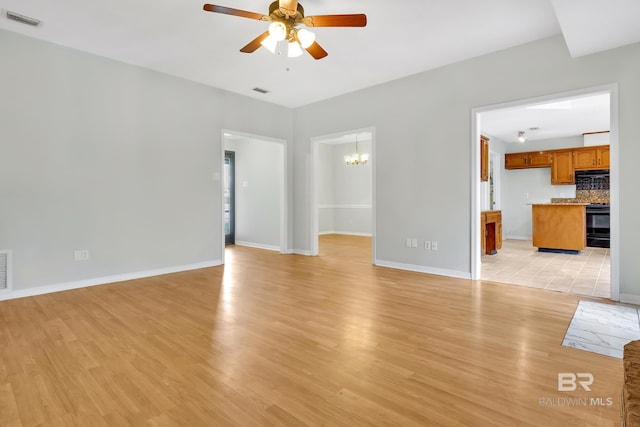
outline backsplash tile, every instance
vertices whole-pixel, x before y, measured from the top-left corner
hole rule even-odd
[[[610,176],[607,174],[592,176],[578,176],[576,173],[576,191],[583,190],[610,190]]]

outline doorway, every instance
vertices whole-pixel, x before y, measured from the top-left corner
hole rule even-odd
[[[230,244],[289,253],[287,246],[288,227],[286,170],[287,158],[286,141],[269,137],[228,130],[223,130],[221,149],[223,178],[221,185],[221,197],[223,214],[221,226],[225,236],[222,252],[224,261],[225,247]]]
[[[617,85],[606,85],[600,87],[495,105],[472,110],[474,140],[472,150],[473,163],[472,210],[472,256],[471,263],[472,279],[479,280],[483,278],[480,245],[480,212],[485,209],[485,193],[479,179],[480,159],[480,135],[485,133],[490,121],[488,114],[526,109],[542,109],[553,110],[557,122],[566,122],[572,109],[576,110],[574,101],[593,99],[603,95],[607,95],[606,110],[606,118],[608,126],[609,134],[611,157],[610,163],[611,179],[610,201],[611,209],[611,249],[605,256],[611,268],[603,269],[601,274],[606,275],[609,289],[608,296],[613,300],[619,300],[619,265],[618,250],[619,246],[618,215],[618,162],[617,151],[618,147],[617,110]],[[503,212],[503,231],[505,242],[512,236],[515,250],[521,250],[522,242],[531,234],[530,217],[532,203],[546,203],[554,199],[569,199],[577,197],[575,186],[567,185],[546,186],[542,192],[538,186],[533,190],[528,190],[521,186],[525,175],[530,174],[541,183],[549,183],[549,168],[510,170],[506,171],[504,167],[504,154],[509,151],[532,151],[579,147],[584,146],[583,135],[574,133],[576,143],[568,147],[544,146],[544,138],[540,138],[539,144],[517,150],[504,150],[504,138],[498,138],[498,147],[502,144],[499,170],[503,175],[503,189],[500,193],[502,198],[501,208]],[[533,123],[513,131],[514,141],[520,131],[533,136],[538,132],[543,133],[550,130]],[[528,214],[529,225],[524,219],[517,224],[516,218],[525,218],[514,214],[519,210],[523,215]],[[568,139],[570,134],[554,136],[557,140]],[[584,252],[584,256],[589,256],[593,249],[588,247]],[[554,140],[553,136],[549,136],[547,141],[550,145]],[[521,255],[515,255],[511,258],[521,258]],[[572,265],[578,261],[574,257]],[[585,129],[580,133],[589,133]]]
[[[366,128],[312,138],[311,205],[311,225],[310,234],[311,246],[310,255],[321,255],[320,245],[323,244],[323,251],[332,251],[339,246],[361,248],[356,251],[375,264],[375,133],[373,128]]]
[[[231,245],[235,244],[235,152],[225,150],[224,155],[224,167],[223,196],[224,218],[225,246]]]

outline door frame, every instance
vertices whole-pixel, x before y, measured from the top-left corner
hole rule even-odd
[[[318,242],[319,230],[319,205],[318,200],[319,196],[318,179],[317,175],[319,172],[319,145],[325,141],[338,138],[347,134],[366,133],[371,133],[371,154],[368,162],[371,168],[372,214],[371,222],[372,252],[372,264],[376,264],[376,158],[376,136],[375,127],[367,127],[313,137],[311,139],[311,152],[309,193],[311,196],[309,202],[311,216],[309,229],[310,249],[308,255],[315,256],[319,255],[319,246]]]
[[[610,165],[611,185],[613,189],[610,194],[611,218],[611,238],[610,251],[611,273],[611,293],[610,300],[620,301],[620,242],[619,201],[619,112],[618,108],[619,92],[617,83],[612,83],[599,86],[535,97],[480,107],[472,108],[471,113],[472,126],[471,139],[471,211],[471,280],[481,280],[481,260],[480,237],[481,196],[480,181],[480,155],[481,113],[497,109],[540,103],[551,102],[558,99],[584,96],[600,93],[610,93]]]
[[[225,243],[225,247],[231,244],[235,244],[235,213],[236,209],[235,204],[236,183],[235,176],[235,152],[225,149],[223,153],[225,159],[230,158],[230,181],[231,181],[229,186],[230,190],[230,219],[231,227],[230,238],[232,242],[228,242],[226,232],[224,235]],[[224,168],[223,170],[223,191],[224,193]],[[223,193],[223,214],[224,216],[224,195]],[[223,163],[223,169],[224,167],[224,161]],[[224,217],[223,220],[224,223]]]
[[[261,141],[280,144],[282,146],[283,166],[282,176],[280,190],[282,195],[280,207],[280,254],[289,254],[291,251],[288,246],[288,240],[289,218],[288,209],[289,203],[288,180],[288,145],[287,140],[276,138],[223,128],[221,130],[220,159],[220,170],[223,170],[224,164],[225,139],[229,136],[236,136],[249,138]],[[221,231],[221,255],[222,265],[225,261],[224,204],[224,180],[220,176],[220,210],[221,214],[219,226]]]

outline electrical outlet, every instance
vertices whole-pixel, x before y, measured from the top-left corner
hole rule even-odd
[[[431,242],[427,240],[424,243],[424,250],[431,250]]]
[[[438,249],[438,242],[436,241],[432,241],[431,244],[431,248],[433,251],[437,251]]]
[[[407,237],[406,240],[406,247],[410,248],[412,244],[412,239]]]
[[[90,256],[89,251],[90,250],[74,250],[74,261],[88,261]]]

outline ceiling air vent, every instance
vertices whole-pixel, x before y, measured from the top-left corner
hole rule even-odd
[[[13,20],[18,22],[32,26],[38,26],[41,22],[40,20],[23,15],[10,11],[6,10],[6,15],[7,19]]]
[[[253,87],[253,91],[254,91],[264,94],[269,93],[269,91],[265,89],[259,87],[255,87],[254,89]]]
[[[10,270],[11,264],[11,251],[0,251],[0,290],[10,289],[10,280],[11,274]]]

